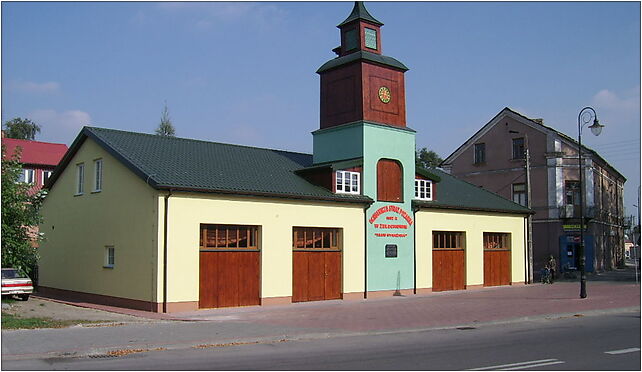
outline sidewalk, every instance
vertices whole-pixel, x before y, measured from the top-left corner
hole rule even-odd
[[[281,306],[214,309],[170,314],[172,318],[184,322],[164,321],[153,323],[135,323],[106,327],[75,327],[63,329],[46,329],[31,331],[2,331],[2,360],[70,356],[103,355],[108,351],[127,349],[182,349],[196,347],[209,347],[235,343],[274,342],[284,340],[333,337],[358,334],[375,334],[460,327],[475,327],[486,324],[619,312],[640,312],[640,285],[632,283],[594,281],[587,284],[587,299],[579,299],[579,282],[563,282],[550,285],[508,286],[466,291],[441,292],[426,295],[351,301],[331,301],[300,303]]]

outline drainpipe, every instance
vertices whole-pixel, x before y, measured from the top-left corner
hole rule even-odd
[[[415,296],[417,293],[417,279],[416,275],[417,271],[417,260],[416,256],[417,252],[417,227],[416,212],[420,209],[416,207],[412,208],[414,224],[415,228],[414,227],[413,238],[413,271],[414,285],[413,283],[414,291]]]
[[[371,205],[370,203],[364,207],[364,264],[364,299],[368,299],[367,282],[368,259],[368,246],[367,241],[368,243],[367,222],[367,210]]]
[[[163,307],[163,313],[167,313],[167,261],[168,251],[167,247],[168,235],[168,214],[169,198],[172,194],[172,190],[170,188],[168,194],[164,198],[164,225],[163,248]]]

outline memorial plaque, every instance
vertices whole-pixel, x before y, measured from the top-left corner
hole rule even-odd
[[[397,245],[395,244],[389,244],[385,245],[385,257],[388,258],[396,258],[397,256]]]

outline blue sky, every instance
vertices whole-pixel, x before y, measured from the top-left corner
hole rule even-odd
[[[330,51],[340,43],[337,25],[351,12],[352,2],[171,3],[141,2],[104,3],[2,2],[2,122],[18,116],[31,118],[43,127],[38,140],[70,144],[83,125],[88,125],[152,133],[158,124],[166,100],[177,136],[304,152],[312,152],[312,132],[319,126],[319,79],[315,69],[335,55]],[[626,176],[625,197],[626,214],[634,214],[640,177],[640,2],[366,2],[369,12],[385,24],[382,29],[382,53],[399,59],[411,69],[406,73],[407,125],[417,131],[417,146],[431,148],[445,158],[505,106],[534,118],[544,118],[546,124],[576,138],[578,112],[583,106],[592,105],[606,126],[600,138],[584,132],[583,140]]]

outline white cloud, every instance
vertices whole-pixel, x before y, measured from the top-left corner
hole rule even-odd
[[[280,7],[271,4],[247,2],[164,2],[158,5],[159,9],[170,12],[181,12],[199,19],[192,21],[191,25],[196,29],[202,31],[209,29],[219,23],[223,22],[250,21],[248,24],[255,24],[261,27],[265,27],[281,21],[284,17],[285,13]]]
[[[638,89],[634,90],[626,97],[619,97],[616,93],[606,89],[599,91],[593,98],[594,104],[604,109],[625,110],[639,110],[640,104],[639,86]]]
[[[16,91],[28,93],[54,93],[59,91],[60,87],[59,83],[55,82],[46,82],[42,83],[30,82],[14,82],[10,84],[10,88]]]
[[[83,126],[90,125],[91,121],[90,115],[84,111],[76,110],[71,110],[60,112],[49,109],[39,109],[31,112],[26,116],[42,127],[41,132],[38,136],[38,140],[70,144]]]

